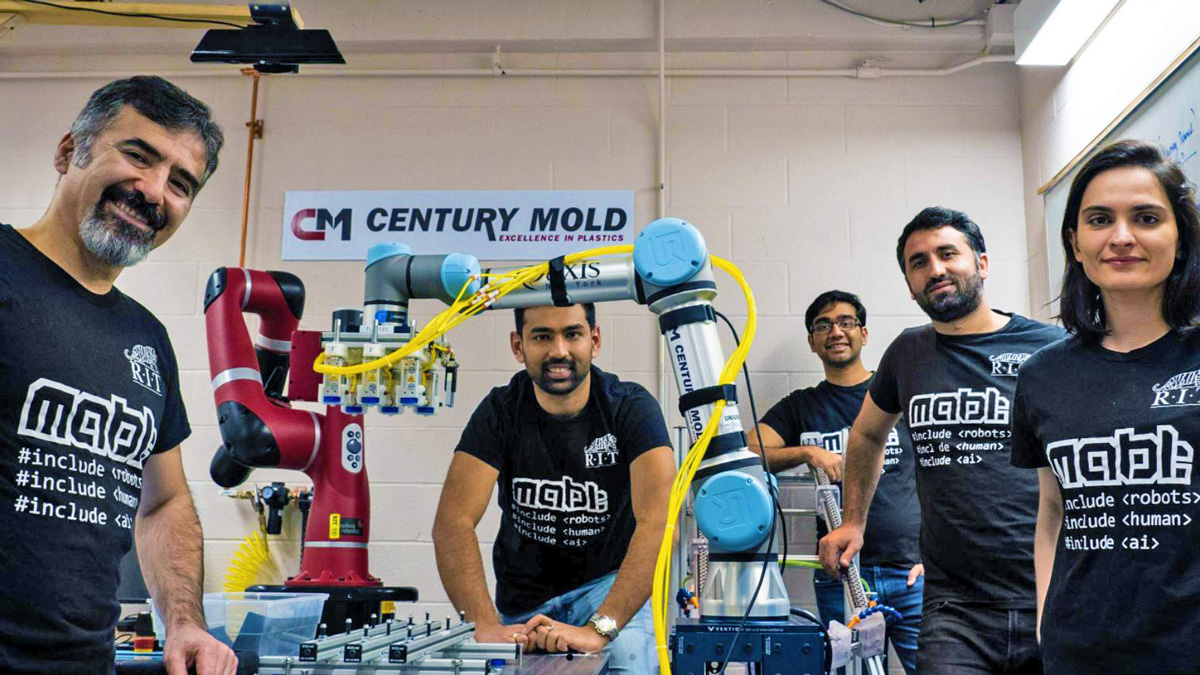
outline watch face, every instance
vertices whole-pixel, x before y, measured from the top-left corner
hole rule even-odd
[[[597,631],[603,634],[607,634],[616,630],[616,623],[614,619],[604,616],[598,616],[593,619],[593,622]]]

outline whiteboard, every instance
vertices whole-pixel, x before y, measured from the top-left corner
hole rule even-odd
[[[1137,139],[1154,141],[1178,164],[1192,183],[1200,183],[1200,159],[1196,156],[1200,148],[1200,140],[1195,133],[1200,127],[1198,112],[1200,105],[1200,50],[1194,52],[1115,128],[1099,142],[1098,148],[1121,139]],[[1053,314],[1058,314],[1058,300],[1065,260],[1061,239],[1062,222],[1071,185],[1083,161],[1045,193],[1046,260],[1048,265]]]

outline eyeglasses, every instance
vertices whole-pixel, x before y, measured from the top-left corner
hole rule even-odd
[[[830,332],[835,322],[825,320],[814,321],[811,330],[812,334],[822,334]],[[846,317],[837,319],[836,324],[844,331],[849,331],[862,325],[860,321],[854,318]]]

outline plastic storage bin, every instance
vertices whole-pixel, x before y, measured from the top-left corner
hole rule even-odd
[[[301,643],[314,638],[328,593],[247,592],[243,593],[206,593],[203,597],[204,614],[211,634],[238,651],[251,651],[263,656],[296,656]],[[161,618],[152,601],[154,629],[159,640],[166,640],[166,632]]]

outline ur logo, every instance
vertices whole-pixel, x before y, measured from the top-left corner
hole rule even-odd
[[[144,345],[137,345],[130,349],[125,349],[124,354],[131,364],[132,378],[134,382],[162,397],[162,382],[158,367],[156,350],[152,347]]]
[[[347,208],[341,210],[335,215],[326,209],[317,209],[309,208],[298,210],[291,221],[291,231],[299,239],[305,241],[323,241],[326,237],[326,230],[341,228],[341,240],[348,241],[351,236],[351,227],[352,209]],[[305,221],[315,220],[314,229],[306,229]]]
[[[679,232],[671,231],[654,237],[651,243],[654,260],[657,265],[666,265],[678,260],[687,260],[684,251],[684,244],[683,239]]]

